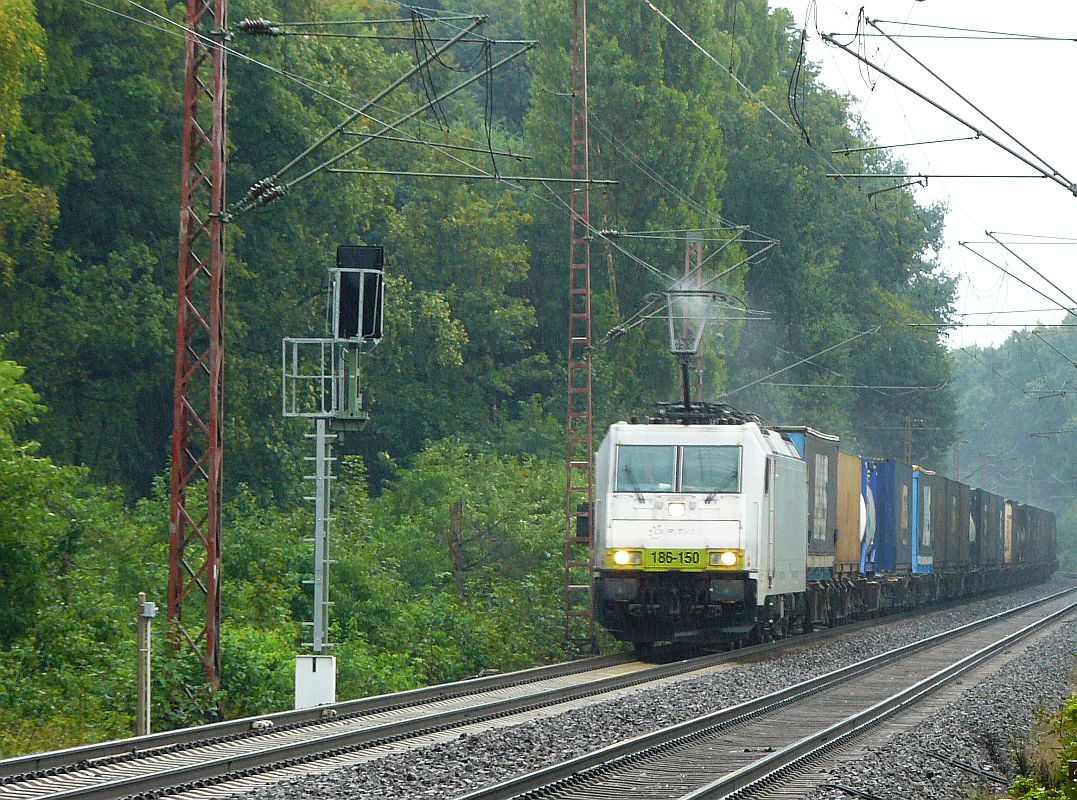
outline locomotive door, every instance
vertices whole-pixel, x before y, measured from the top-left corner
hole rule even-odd
[[[768,491],[764,494],[767,514],[766,543],[767,562],[766,566],[768,593],[779,594],[803,591],[806,578],[807,551],[807,475],[805,464],[801,459],[774,455],[767,458]]]
[[[775,509],[773,500],[776,463],[773,456],[768,456],[765,461],[764,482],[764,490],[760,499],[757,503],[757,557],[756,562],[766,574],[766,584],[768,589],[773,585],[774,573],[774,532],[775,528],[774,519]]]

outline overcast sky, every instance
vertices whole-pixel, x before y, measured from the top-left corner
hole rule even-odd
[[[860,6],[889,33],[960,36],[969,34],[915,27],[912,23],[1071,38],[1067,41],[990,41],[958,39],[901,38],[896,40],[1067,179],[1077,182],[1077,40],[1077,0],[1047,0],[1016,3],[997,0],[826,0],[791,2],[770,1],[772,6],[788,6],[801,26],[809,6],[817,10],[809,18],[808,58],[821,66],[823,83],[858,98],[855,106],[882,145],[971,136],[971,132],[879,73],[864,74],[854,56],[825,44],[816,32],[853,34]],[[1059,322],[1061,310],[1014,314],[1009,312],[1059,307],[960,246],[959,242],[984,242],[985,230],[1008,233],[998,237],[1070,296],[1077,297],[1077,244],[1031,244],[1028,235],[1077,237],[1077,197],[1051,180],[929,178],[928,187],[915,190],[921,203],[944,202],[949,208],[941,263],[961,280],[957,308],[967,323]],[[984,139],[980,140],[897,148],[912,174],[1032,175],[1031,169]],[[866,57],[984,131],[1021,149],[884,38],[866,38]],[[991,243],[971,246],[1063,304],[1074,305],[1003,248]],[[951,346],[999,344],[1013,328],[967,328],[952,333]]]

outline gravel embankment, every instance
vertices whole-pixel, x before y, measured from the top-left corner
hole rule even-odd
[[[1015,776],[1012,754],[1027,738],[1040,711],[1053,712],[1069,694],[1077,640],[1077,623],[1071,621],[913,728],[888,740],[885,744],[869,749],[863,757],[837,764],[831,771],[831,781],[888,800],[965,800],[977,787],[995,797],[1005,796],[1006,786],[982,777],[926,753],[930,750],[971,767],[1013,780]],[[810,796],[811,800],[848,800],[849,794],[839,790],[822,789]]]
[[[848,638],[797,647],[771,659],[725,669],[702,678],[687,679],[670,686],[637,690],[623,696],[549,718],[470,736],[463,735],[453,741],[383,758],[357,767],[282,783],[245,795],[260,800],[292,800],[296,798],[347,798],[389,800],[393,798],[455,798],[471,790],[647,732],[765,694],[893,648],[1003,610],[1072,585],[1072,581],[1057,581],[858,633]],[[1054,661],[1054,673],[1030,671],[1020,679],[1045,684],[1025,697],[1055,697],[1063,693],[1068,668],[1062,665],[1070,649]],[[986,719],[1002,716],[997,705],[989,713],[961,718],[972,728],[982,728]],[[1007,727],[1017,716],[1008,714]],[[940,772],[940,761],[931,768]]]

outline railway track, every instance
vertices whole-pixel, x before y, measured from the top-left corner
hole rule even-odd
[[[342,703],[317,709],[276,714],[0,761],[0,800],[182,796],[186,798],[208,798],[251,789],[292,777],[373,759],[408,746],[428,744],[493,724],[507,724],[638,686],[710,669],[720,664],[824,638],[843,635],[876,624],[877,620],[812,633],[789,640],[663,664],[646,664],[622,655],[590,659]],[[1010,611],[1001,616],[1028,612],[1045,602],[1055,601],[1063,592]]]
[[[770,652],[789,643],[774,642],[737,651],[657,664],[640,662],[626,655],[599,657],[358,700],[314,709],[272,714],[0,761],[0,800],[43,800],[47,798],[119,798],[139,795],[163,796],[186,792],[188,797],[219,797],[214,787],[228,780],[230,791],[240,791],[291,777],[334,768],[388,753],[407,740],[417,746],[437,741],[440,734],[561,705],[707,669],[727,661]],[[871,623],[866,622],[840,629],[821,631],[797,638],[797,643],[842,634]]]
[[[714,800],[718,798],[801,797],[826,779],[818,763],[871,734],[878,725],[910,709],[937,689],[968,674],[1024,639],[1075,613],[1077,603],[1064,592],[896,649],[765,696],[598,750],[466,795],[459,800],[506,800],[520,798],[549,800],[630,797],[636,800]]]

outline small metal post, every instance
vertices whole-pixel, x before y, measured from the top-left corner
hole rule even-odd
[[[148,735],[151,730],[150,714],[151,696],[150,678],[151,672],[151,622],[157,611],[156,603],[147,601],[145,592],[139,592],[138,598],[137,641],[138,654],[136,667],[137,701],[135,732],[137,736]]]

